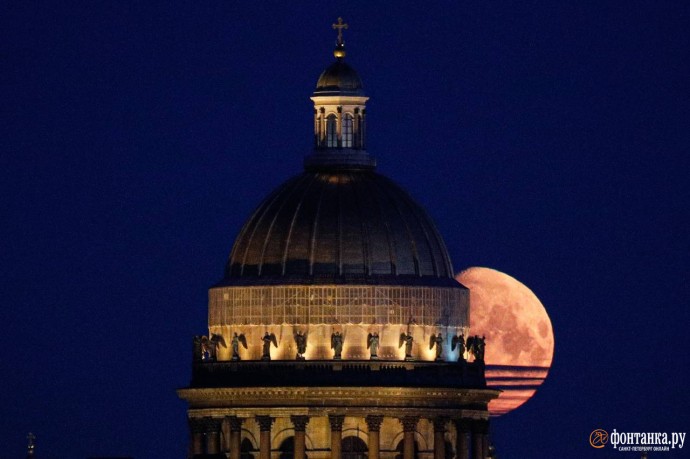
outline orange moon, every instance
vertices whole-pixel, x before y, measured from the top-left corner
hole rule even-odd
[[[467,268],[455,277],[458,281],[470,289],[470,335],[486,336],[485,356],[487,385],[504,391],[499,398],[489,403],[490,414],[494,416],[505,414],[519,407],[532,397],[545,379],[552,362],[554,347],[554,337],[551,322],[545,308],[534,293],[520,282],[508,275],[492,269],[480,267]]]

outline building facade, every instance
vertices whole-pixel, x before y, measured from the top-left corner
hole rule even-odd
[[[347,27],[339,19],[335,61],[320,74],[314,94],[314,151],[304,158],[304,172],[288,180],[265,198],[243,227],[234,244],[222,280],[209,290],[209,335],[194,338],[191,385],[177,392],[187,402],[191,442],[188,457],[225,457],[233,459],[344,459],[483,458],[489,456],[487,403],[500,392],[486,388],[482,348],[466,349],[469,328],[469,291],[452,277],[454,273],[443,239],[424,209],[394,182],[376,172],[376,159],[366,151],[366,98],[358,73],[346,63],[342,29]]]

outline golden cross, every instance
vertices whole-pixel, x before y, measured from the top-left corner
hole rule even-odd
[[[335,31],[337,28],[338,32],[338,44],[341,45],[343,44],[342,34],[342,30],[344,29],[348,29],[348,24],[344,24],[342,18],[340,17],[339,16],[337,24],[332,24],[332,27]]]

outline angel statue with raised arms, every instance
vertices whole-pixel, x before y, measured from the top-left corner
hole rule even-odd
[[[399,341],[399,349],[405,344],[405,360],[409,361],[414,360],[412,356],[413,341],[413,337],[411,333],[401,333]]]
[[[294,336],[295,341],[297,349],[297,353],[296,358],[298,360],[304,360],[304,354],[306,351],[307,343],[307,339],[306,335],[301,332],[303,331],[298,331]]]
[[[379,358],[377,354],[379,345],[379,336],[377,332],[372,333],[368,334],[367,343],[367,347],[370,351],[370,359],[374,360]]]
[[[333,360],[340,360],[343,346],[344,337],[337,331],[331,335],[331,347],[334,351],[334,355]]]
[[[277,348],[278,346],[276,337],[274,333],[270,333],[267,331],[262,339],[263,343],[262,360],[271,360],[270,351],[271,343]]]
[[[232,351],[232,360],[235,361],[241,360],[239,353],[239,348],[240,342],[246,350],[248,348],[246,338],[244,334],[240,334],[234,333],[231,343]]]
[[[217,360],[217,349],[219,345],[222,345],[225,349],[227,346],[221,334],[212,334],[210,338],[206,336],[201,337],[201,342],[202,360],[215,361]]]
[[[440,333],[437,335],[431,335],[429,345],[430,350],[436,347],[436,356],[435,361],[439,361],[443,360],[442,353],[443,355],[443,337]]]
[[[485,336],[480,337],[476,335],[468,338],[467,343],[467,348],[474,356],[474,361],[484,361],[485,343]]]
[[[455,352],[457,346],[459,350],[459,356],[458,361],[464,360],[465,346],[465,342],[464,335],[460,334],[453,337],[451,343],[451,351]]]

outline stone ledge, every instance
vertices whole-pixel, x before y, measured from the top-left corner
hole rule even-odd
[[[191,408],[250,408],[253,412],[261,414],[258,410],[263,409],[273,414],[281,407],[291,414],[312,415],[316,412],[340,412],[344,408],[363,413],[377,411],[408,413],[410,409],[418,409],[427,412],[431,409],[438,410],[447,410],[451,413],[461,409],[485,411],[489,401],[498,397],[501,391],[490,389],[421,388],[375,387],[258,387],[254,388],[188,388],[178,390],[178,395],[189,402]]]

